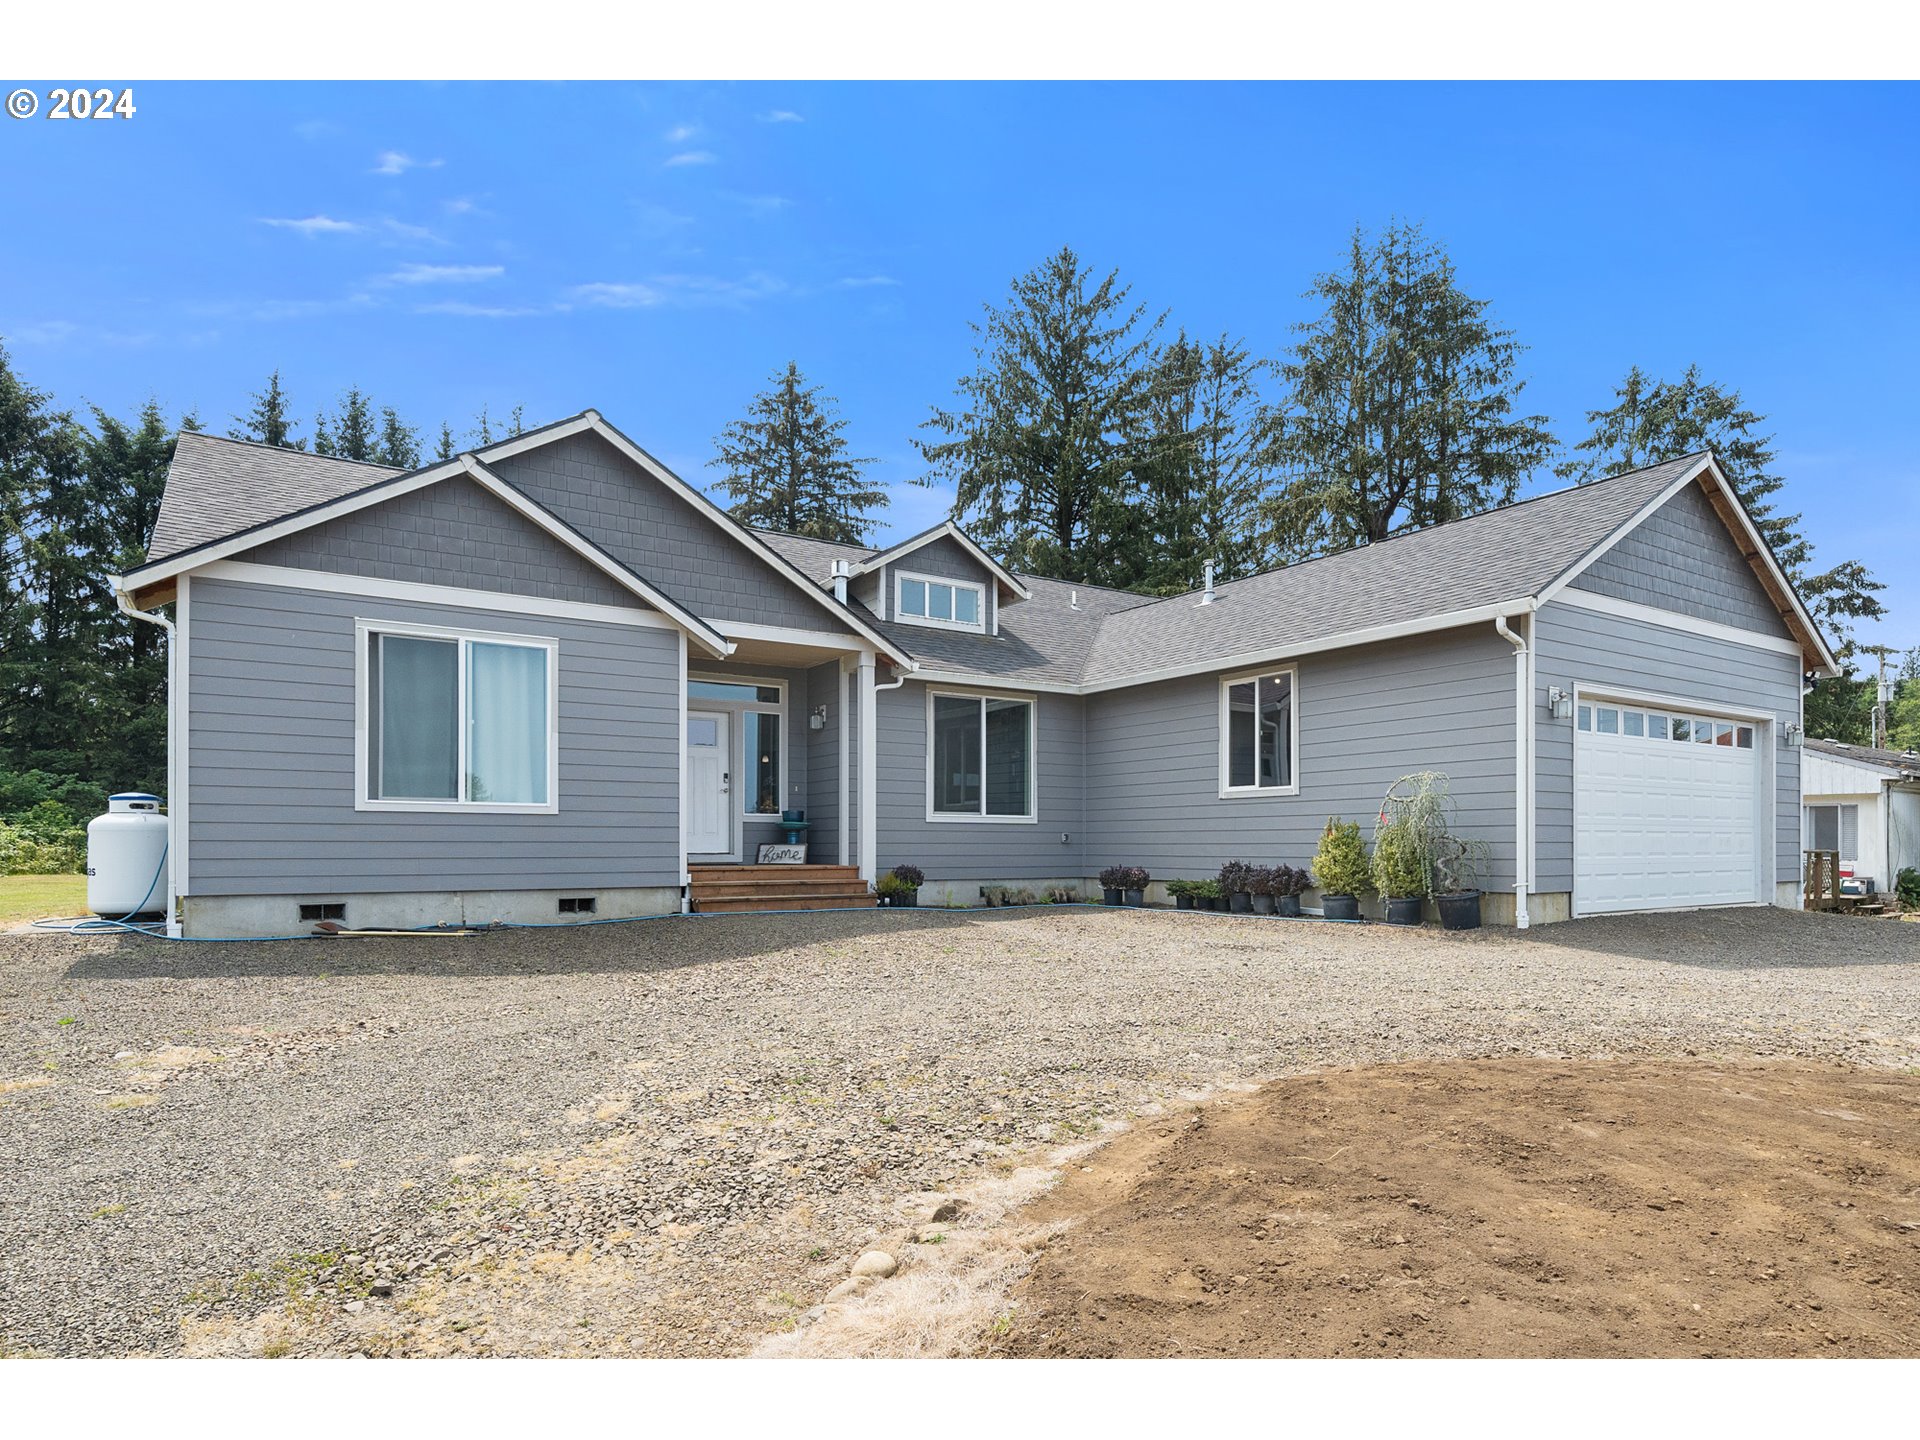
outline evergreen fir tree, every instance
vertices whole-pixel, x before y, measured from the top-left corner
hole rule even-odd
[[[233,417],[238,428],[228,430],[231,438],[287,448],[304,449],[307,442],[292,435],[290,403],[282,387],[280,372],[276,369],[270,375],[264,389],[252,396],[253,406],[246,415]],[[199,428],[196,420],[192,425],[183,428]]]
[[[868,512],[889,502],[886,491],[866,480],[864,470],[873,460],[848,456],[844,433],[848,423],[836,413],[833,397],[821,397],[819,386],[809,386],[795,363],[770,378],[773,387],[754,396],[745,416],[730,423],[715,442],[718,455],[708,463],[725,471],[718,488],[730,499],[729,513],[743,523],[841,543],[864,544],[874,522]]]
[[[445,461],[453,458],[457,452],[454,440],[449,425],[443,421],[436,449],[436,460]]]
[[[1150,415],[1156,380],[1153,349],[1163,317],[1149,318],[1112,271],[1099,281],[1070,247],[1065,247],[1013,283],[1005,307],[987,306],[984,320],[974,325],[976,369],[957,383],[957,407],[936,409],[922,427],[944,438],[915,441],[930,471],[917,484],[951,483],[955,491],[954,516],[991,554],[1014,569],[1059,579],[1115,584],[1132,574],[1130,528],[1114,545],[1101,531],[1115,528],[1115,506],[1128,504],[1143,440],[1153,430]]]
[[[338,412],[330,421],[323,415],[315,418],[314,448],[317,453],[355,461],[379,462],[381,457],[381,439],[371,398],[357,387],[351,386],[341,397]]]
[[[1285,468],[1285,483],[1272,509],[1275,545],[1291,558],[1382,540],[1402,528],[1438,523],[1512,502],[1521,484],[1556,448],[1543,416],[1516,413],[1525,382],[1516,373],[1522,346],[1488,319],[1489,304],[1462,292],[1452,259],[1415,224],[1394,223],[1371,243],[1356,226],[1345,270],[1320,276],[1308,294],[1323,301],[1322,315],[1295,328],[1301,336],[1280,368],[1290,390],[1275,432],[1275,459]]]
[[[389,406],[383,408],[376,458],[380,463],[400,470],[411,470],[420,464],[419,432],[402,421],[394,408]]]

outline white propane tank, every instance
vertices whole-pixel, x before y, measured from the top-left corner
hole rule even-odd
[[[109,796],[109,812],[90,821],[87,831],[88,909],[105,918],[120,919],[138,914],[161,915],[164,911],[168,886],[163,868],[167,861],[169,826],[158,797],[147,793],[126,793]]]

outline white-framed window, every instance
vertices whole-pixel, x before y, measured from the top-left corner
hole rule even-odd
[[[741,782],[733,787],[740,796],[745,818],[780,816],[786,791],[786,682],[767,679],[690,675],[687,682],[687,695],[691,708],[727,709],[741,717],[736,727],[740,751],[736,770]]]
[[[395,622],[356,620],[356,809],[490,813],[555,813],[557,809],[557,642],[551,639]]]
[[[1720,747],[1752,750],[1755,746],[1756,728],[1753,724],[1609,705],[1597,701],[1578,705],[1576,723],[1579,730],[1628,738],[1715,745]]]
[[[894,574],[895,592],[894,616],[901,622],[981,632],[986,628],[986,605],[985,586],[975,583],[897,570]]]
[[[1838,851],[1842,863],[1857,863],[1859,859],[1859,804],[1830,803],[1806,805],[1806,832],[1808,848],[1816,850]]]
[[[990,693],[929,690],[927,697],[927,817],[928,821],[975,823],[1037,823],[1037,706],[1031,697]]]
[[[1255,673],[1223,677],[1220,686],[1220,792],[1223,797],[1298,794],[1298,684],[1296,667],[1277,667]]]

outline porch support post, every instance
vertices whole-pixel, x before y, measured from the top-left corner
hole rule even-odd
[[[845,663],[836,666],[837,685],[835,722],[837,731],[838,757],[838,822],[838,864],[850,864],[851,727],[849,675]]]
[[[859,782],[859,824],[858,859],[860,876],[871,883],[876,877],[875,854],[877,846],[877,807],[876,660],[873,651],[863,651],[859,657],[857,669],[858,715],[860,747]]]

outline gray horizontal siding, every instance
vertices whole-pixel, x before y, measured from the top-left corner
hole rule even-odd
[[[807,777],[806,806],[811,826],[809,859],[815,863],[839,863],[839,737],[846,718],[841,693],[841,670],[838,662],[828,662],[807,671],[807,684],[795,702],[799,707],[798,725],[806,726],[806,713],[817,707],[825,707],[825,724],[821,730],[800,729],[807,752]]]
[[[381,579],[504,592],[519,595],[623,607],[643,607],[637,596],[468,478],[455,477],[244,552],[239,560]]]
[[[826,632],[844,631],[845,623],[734,538],[594,434],[580,434],[490,464],[497,474],[584,534],[676,602],[707,619],[784,626]]]
[[[1698,485],[1689,485],[1622,539],[1572,583],[1571,587],[1764,633],[1787,635],[1786,626],[1738,546]]]
[[[679,884],[678,636],[672,630],[480,611],[200,579],[191,584],[189,604],[189,886],[194,895],[269,895],[668,885]],[[459,815],[358,811],[354,809],[355,618],[414,622],[554,638],[558,643],[559,813],[552,815]]]
[[[877,866],[882,870],[906,861],[920,866],[931,880],[980,878],[1013,880],[1070,877],[1085,873],[1082,794],[1082,699],[1055,695],[1036,695],[1038,823],[927,821],[927,685],[911,681],[901,688],[877,694]]]
[[[1219,675],[1191,677],[1088,697],[1086,723],[1086,793],[1090,870],[1121,863],[1147,866],[1157,878],[1204,877],[1230,859],[1309,866],[1328,817],[1359,821],[1369,838],[1386,788],[1401,775],[1430,768],[1448,774],[1462,834],[1486,842],[1492,854],[1485,889],[1512,886],[1515,766],[1511,648],[1488,627],[1306,657],[1299,662],[1299,795],[1220,797]]]
[[[1775,769],[1777,880],[1794,882],[1800,876],[1799,752],[1779,745],[1780,726],[1798,719],[1801,669],[1798,657],[1563,605],[1549,604],[1536,615],[1536,702],[1544,708],[1546,687],[1606,687],[1773,713],[1776,727],[1768,742]],[[1546,719],[1543,710],[1536,722],[1537,887],[1546,892],[1572,889],[1573,722]]]

